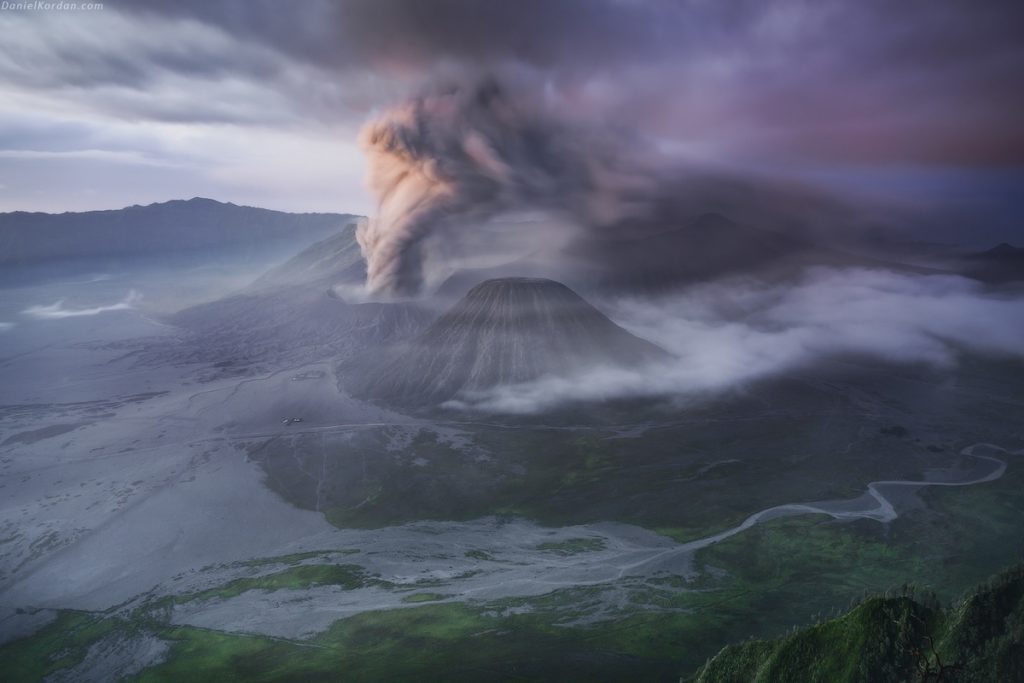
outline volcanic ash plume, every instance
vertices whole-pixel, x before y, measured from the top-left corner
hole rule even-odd
[[[708,277],[740,266],[752,260],[728,250],[745,244],[757,257],[797,248],[799,239],[779,238],[783,232],[793,237],[814,225],[827,225],[837,231],[860,221],[857,212],[818,191],[753,175],[719,171],[662,156],[638,137],[573,124],[566,114],[572,106],[525,81],[514,81],[514,88],[488,78],[433,88],[371,121],[362,132],[362,144],[369,161],[369,183],[379,202],[377,215],[358,229],[357,237],[368,266],[367,290],[377,297],[405,297],[419,294],[431,272],[424,265],[439,255],[445,260],[471,240],[458,234],[505,212],[539,210],[580,231],[575,257],[588,258],[618,281],[650,270],[650,260],[680,265],[690,256],[707,263],[688,264]],[[616,239],[639,239],[669,230],[689,231],[678,244],[651,247],[654,253],[627,259]],[[721,235],[716,247],[714,233],[736,224],[756,226],[768,233]],[[711,214],[723,214],[733,221],[713,220]]]
[[[485,79],[466,84],[433,89],[387,112],[364,128],[361,141],[369,162],[369,183],[379,202],[377,215],[358,229],[357,237],[368,265],[367,287],[372,294],[401,297],[418,294],[424,282],[424,255],[428,239],[441,240],[458,227],[485,220],[503,211],[534,208],[563,212],[586,225],[602,225],[619,219],[626,208],[623,203],[629,175],[617,170],[607,147],[560,123],[550,115],[541,98],[517,90],[514,97],[494,80]]]

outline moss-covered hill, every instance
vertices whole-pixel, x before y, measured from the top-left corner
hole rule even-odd
[[[754,641],[726,647],[702,667],[693,678],[694,683],[784,682],[789,681],[838,683],[904,681],[959,682],[1024,681],[1024,564],[1000,575],[974,590],[953,609],[941,609],[933,599],[916,599],[910,596],[870,598],[843,616],[795,632],[786,637],[769,641]]]

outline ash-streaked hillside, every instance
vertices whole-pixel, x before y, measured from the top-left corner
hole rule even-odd
[[[485,281],[477,286],[419,336],[384,353],[356,359],[342,369],[344,387],[353,395],[411,407],[431,407],[464,394],[551,376],[567,376],[594,367],[633,367],[669,358],[667,353],[653,344],[628,333],[562,283],[540,278],[504,278]]]
[[[299,285],[327,288],[344,284],[361,284],[366,278],[365,262],[355,238],[356,222],[351,222],[338,232],[309,246],[285,262],[275,266],[257,278],[248,289],[254,291]]]
[[[370,348],[379,348],[410,337],[424,329],[435,317],[427,307],[410,302],[391,303],[347,301],[335,291],[340,286],[357,286],[365,277],[365,263],[355,240],[355,223],[350,223],[341,230],[315,243],[256,277],[251,283],[221,298],[184,308],[164,318],[167,322],[188,332],[185,343],[167,351],[186,361],[216,363],[235,372],[246,372],[248,366],[259,364],[346,358]]]
[[[239,368],[254,363],[321,360],[327,358],[345,358],[368,348],[379,347],[407,338],[423,329],[434,318],[431,313],[415,304],[399,303],[347,303],[325,286],[299,284],[272,290],[244,291],[223,299],[190,307],[166,318],[168,322],[192,333],[185,345],[172,351],[180,357],[198,362],[228,363]]]

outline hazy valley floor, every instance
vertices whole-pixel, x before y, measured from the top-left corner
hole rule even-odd
[[[204,364],[140,361],[140,351],[173,347],[179,332],[131,309],[29,323],[1,359],[0,508],[0,660],[15,680],[98,680],[137,675],[143,680],[173,680],[187,669],[195,680],[280,680],[350,669],[356,679],[428,677],[443,669],[454,680],[544,678],[555,670],[617,681],[638,670],[667,681],[687,673],[728,642],[753,635],[771,636],[868,592],[913,579],[949,598],[1018,557],[1024,513],[1020,399],[1004,388],[1021,369],[1013,364],[969,366],[953,385],[917,373],[857,383],[816,377],[706,406],[622,409],[611,418],[588,422],[568,413],[541,420],[465,415],[410,417],[350,399],[340,390],[333,363],[323,361],[241,373]],[[238,663],[241,654],[277,662],[261,674]],[[44,369],[53,382],[34,381]]]

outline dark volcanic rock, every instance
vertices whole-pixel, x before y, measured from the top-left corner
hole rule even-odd
[[[365,280],[365,264],[355,239],[355,223],[315,244],[267,272],[246,288],[228,297],[187,308],[167,317],[167,322],[191,332],[192,343],[186,347],[186,359],[197,362],[216,361],[229,357],[240,364],[261,361],[292,362],[346,358],[370,348],[378,348],[409,338],[423,330],[434,318],[434,314],[413,303],[349,303],[335,293],[334,285],[361,283]]]
[[[399,405],[423,407],[444,402],[465,391],[475,391],[533,380],[548,375],[569,375],[593,366],[634,366],[667,358],[667,352],[621,328],[567,287],[553,280],[528,278],[491,279],[476,286],[466,296],[415,339],[373,356],[365,356],[344,365],[341,374],[346,389],[353,395]]]
[[[275,290],[241,294],[186,309],[168,318],[168,322],[195,334],[191,360],[200,361],[224,358],[238,358],[247,361],[288,359],[294,362],[346,357],[407,338],[423,330],[432,319],[431,314],[409,303],[373,303],[349,304],[325,290],[299,285]]]

